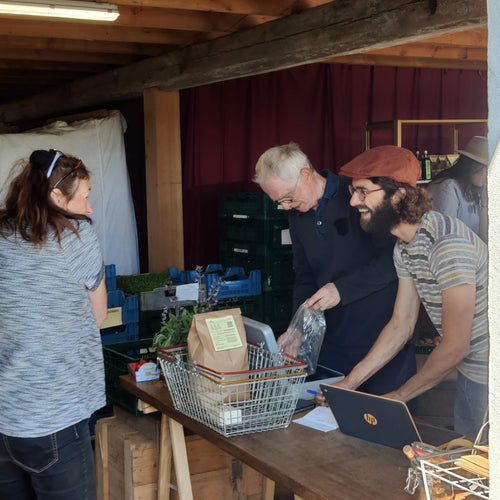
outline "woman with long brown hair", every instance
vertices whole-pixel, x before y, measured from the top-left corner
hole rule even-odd
[[[20,173],[11,182],[4,204],[0,210],[0,364],[0,399],[3,403],[0,415],[0,498],[23,499],[72,500],[95,499],[95,476],[88,420],[91,414],[105,405],[104,372],[99,327],[107,314],[107,297],[104,278],[104,265],[97,238],[89,217],[93,210],[88,199],[90,189],[90,174],[81,159],[53,150],[38,150],[33,152]]]

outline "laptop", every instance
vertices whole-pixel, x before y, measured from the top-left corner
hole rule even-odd
[[[348,389],[321,384],[321,389],[331,410],[335,417],[342,433],[362,439],[395,448],[402,449],[405,445],[418,441],[437,446],[461,436],[455,432],[424,424],[416,424],[405,403],[387,398]]]
[[[318,365],[315,373],[307,376],[301,390],[295,411],[303,410],[314,407],[314,394],[320,390],[320,383],[331,384],[340,381],[345,376],[341,373],[321,365]],[[255,320],[242,316],[243,323],[245,327],[247,340],[249,340],[264,346],[264,348],[273,353],[278,353],[279,351],[274,333],[270,326]]]

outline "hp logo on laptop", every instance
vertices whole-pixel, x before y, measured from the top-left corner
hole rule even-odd
[[[378,423],[376,417],[369,413],[364,413],[363,417],[365,421],[369,424],[373,426],[376,426]]]

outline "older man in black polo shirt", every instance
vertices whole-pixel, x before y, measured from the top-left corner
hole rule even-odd
[[[293,298],[295,309],[306,300],[308,306],[325,311],[327,327],[319,361],[323,365],[347,374],[369,351],[381,329],[390,318],[397,290],[397,280],[392,257],[394,238],[369,235],[359,227],[359,214],[349,204],[349,178],[340,177],[327,170],[319,172],[314,169],[306,156],[295,143],[269,148],[257,161],[255,180],[267,194],[289,212],[290,231],[292,240],[295,278]],[[364,383],[362,389],[375,394],[382,394],[395,389],[415,373],[415,357],[413,345],[407,344],[384,368]]]

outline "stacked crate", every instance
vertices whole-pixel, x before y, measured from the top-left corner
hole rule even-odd
[[[273,202],[265,193],[259,192],[228,193],[220,196],[219,203],[220,248],[220,261],[226,266],[241,266],[248,272],[253,269],[260,269],[262,282],[262,317],[252,317],[269,325],[278,336],[287,328],[292,312],[293,262],[287,213]]]
[[[138,401],[136,397],[122,387],[119,382],[119,377],[128,373],[128,364],[145,359],[149,361],[156,359],[156,349],[152,347],[153,339],[149,338],[107,345],[103,345],[103,353],[105,372],[106,396],[108,405],[118,406],[135,415],[141,415],[142,412],[138,405]]]
[[[121,324],[117,324],[106,328],[101,328],[101,340],[103,345],[106,345],[137,340],[139,336],[139,300],[137,295],[132,295],[126,294],[121,290],[116,290],[116,272],[115,265],[111,264],[105,266],[108,305],[108,318],[117,313],[121,316]]]

